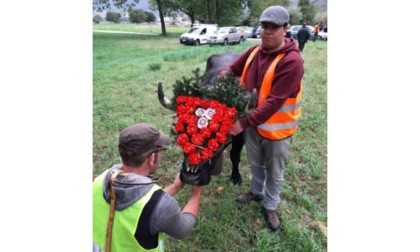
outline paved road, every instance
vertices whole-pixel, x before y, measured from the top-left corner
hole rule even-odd
[[[107,33],[111,33],[128,34],[132,34],[149,35],[158,35],[160,34],[152,33],[141,33],[137,32],[121,31],[116,31],[100,30],[93,30],[93,32]]]

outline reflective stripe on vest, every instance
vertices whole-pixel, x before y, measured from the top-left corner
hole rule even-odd
[[[115,214],[112,235],[111,252],[131,251],[152,252],[160,252],[164,251],[163,234],[159,232],[158,239],[158,246],[153,249],[143,249],[137,241],[134,235],[142,212],[144,207],[150,199],[155,191],[156,191],[162,188],[154,184],[151,189],[135,203],[122,211],[115,211]],[[107,172],[106,171],[94,180],[93,185],[93,242],[100,246],[101,250],[105,252],[106,235],[107,225],[110,206],[103,197],[103,185],[105,176]]]
[[[274,140],[278,140],[283,139],[292,135],[296,132],[301,113],[302,88],[302,81],[299,81],[300,90],[296,98],[288,98],[280,109],[271,116],[267,121],[262,124],[257,126],[257,130],[261,136]],[[285,54],[284,53],[278,55],[273,61],[269,67],[263,79],[258,99],[258,106],[261,106],[270,93],[275,73],[276,66]],[[252,61],[256,54],[260,50],[260,46],[257,46],[250,54],[247,60],[241,77],[241,84],[245,86],[245,84],[251,61]]]

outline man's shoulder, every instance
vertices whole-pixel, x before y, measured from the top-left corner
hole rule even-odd
[[[159,202],[158,200],[157,206],[158,208],[170,210],[169,209],[179,208],[179,205],[176,199],[170,195],[164,192],[160,197]]]

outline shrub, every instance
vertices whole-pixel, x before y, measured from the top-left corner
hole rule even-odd
[[[108,11],[106,14],[106,21],[117,23],[119,23],[121,16],[121,14],[117,12]]]
[[[103,20],[101,16],[99,15],[95,15],[93,18],[93,23],[98,24]]]
[[[145,12],[147,16],[146,21],[147,22],[155,22],[156,20],[156,16],[151,12],[147,12],[147,11]]]
[[[149,65],[149,70],[153,71],[157,71],[161,69],[161,63],[152,63],[150,64]]]
[[[129,13],[129,19],[131,23],[135,23],[138,24],[142,22],[146,21],[147,17],[146,13],[143,10],[139,9],[132,9]]]

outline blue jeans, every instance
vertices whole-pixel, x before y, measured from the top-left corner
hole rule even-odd
[[[292,142],[292,136],[285,139],[274,141],[260,136],[256,128],[250,127],[245,130],[245,140],[248,160],[250,164],[252,173],[251,188],[251,192],[257,195],[261,195],[263,198],[263,207],[269,210],[276,210],[281,200],[280,195],[284,179],[284,169],[290,146]]]

